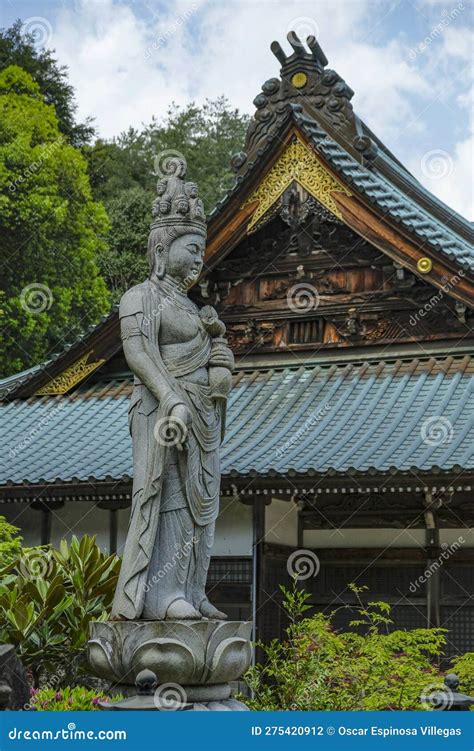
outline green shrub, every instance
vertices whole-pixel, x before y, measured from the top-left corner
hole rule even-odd
[[[81,686],[70,687],[66,686],[60,690],[51,688],[33,689],[30,704],[31,709],[39,711],[73,711],[77,710],[81,711],[99,710],[99,701],[110,701],[110,699],[105,693],[89,690]],[[115,696],[114,700],[122,699],[122,696]]]
[[[21,545],[22,537],[19,535],[20,529],[6,521],[5,516],[0,516],[0,569],[4,567],[21,554],[22,547]]]
[[[328,616],[321,613],[306,618],[308,594],[298,589],[295,582],[292,592],[281,588],[285,596],[284,606],[290,618],[284,641],[276,640],[266,645],[259,643],[265,657],[264,663],[250,668],[244,678],[254,693],[254,699],[244,699],[253,710],[397,710],[422,709],[419,697],[431,689],[432,685],[442,685],[443,679],[434,663],[441,654],[445,640],[443,629],[418,629],[389,632],[390,618],[390,606],[383,602],[370,602],[366,607],[359,596],[363,590],[351,584],[351,589],[358,596],[357,616],[349,626],[355,630],[344,632],[336,632],[332,625],[334,612]]]
[[[120,558],[103,553],[95,542],[95,537],[84,536],[80,541],[75,536],[69,545],[63,539],[58,549],[43,547],[24,549],[0,574],[0,642],[13,644],[27,669],[31,672],[33,684],[37,688],[45,679],[56,687],[73,683],[81,673],[84,663],[84,650],[88,637],[89,622],[96,620],[107,620],[120,567]]]
[[[460,680],[459,691],[474,697],[474,652],[467,652],[464,655],[454,658],[451,664],[451,671],[457,675]]]

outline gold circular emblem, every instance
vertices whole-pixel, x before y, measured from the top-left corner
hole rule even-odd
[[[432,262],[430,258],[426,257],[423,257],[418,260],[417,264],[417,268],[419,272],[425,274],[429,273],[432,269]]]
[[[308,77],[306,73],[302,72],[297,72],[292,76],[291,81],[292,85],[296,88],[303,88],[306,84],[308,80]]]

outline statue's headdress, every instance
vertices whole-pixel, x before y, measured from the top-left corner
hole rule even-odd
[[[187,166],[186,160],[182,157],[171,157],[166,161],[165,168],[167,175],[157,182],[157,195],[152,208],[153,221],[151,225],[152,230],[161,228],[184,227],[202,234],[206,234],[206,219],[202,201],[198,195],[197,184],[185,181]]]

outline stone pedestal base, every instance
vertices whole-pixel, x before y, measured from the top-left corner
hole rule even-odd
[[[152,671],[156,677],[156,687],[147,696],[149,706],[142,705],[144,709],[169,710],[191,709],[198,710],[239,710],[246,709],[245,705],[231,698],[230,682],[239,679],[250,664],[252,653],[250,641],[251,623],[202,619],[198,621],[121,621],[95,622],[91,624],[88,646],[88,660],[92,672],[101,678],[111,680],[112,692],[130,696],[136,693],[135,685],[138,674],[145,670]],[[139,709],[130,698],[121,708]]]

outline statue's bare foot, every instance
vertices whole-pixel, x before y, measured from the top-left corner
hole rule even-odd
[[[200,604],[199,609],[203,617],[211,619],[225,620],[228,616],[224,613],[215,607],[206,599]]]
[[[167,620],[180,620],[185,619],[200,620],[202,616],[200,612],[184,599],[177,599],[168,606],[165,618]]]

